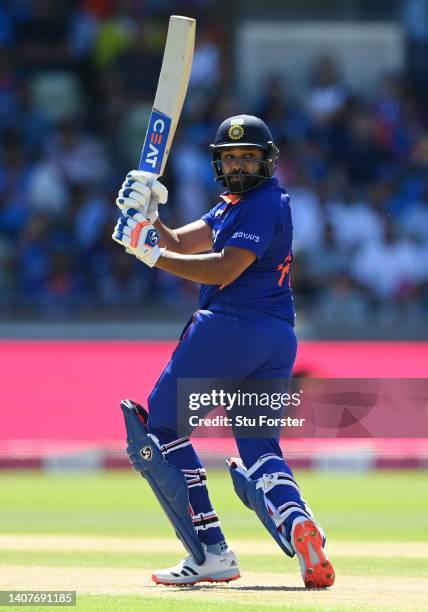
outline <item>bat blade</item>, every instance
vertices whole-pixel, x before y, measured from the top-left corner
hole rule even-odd
[[[138,168],[151,173],[157,177],[162,176],[169,153],[183,105],[189,81],[193,57],[196,21],[191,18],[173,15],[170,18],[161,71],[153,107]]]

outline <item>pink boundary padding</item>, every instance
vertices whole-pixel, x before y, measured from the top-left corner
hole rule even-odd
[[[144,403],[159,374],[168,361],[176,343],[168,341],[0,341],[0,397],[1,401],[0,422],[0,441],[21,440],[106,441],[123,440],[123,425],[119,402],[124,397],[134,398]],[[308,341],[300,343],[295,372],[309,374],[313,377],[341,377],[428,378],[428,342],[321,342]]]

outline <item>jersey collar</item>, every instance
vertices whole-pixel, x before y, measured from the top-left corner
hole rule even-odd
[[[242,196],[239,194],[231,194],[227,192],[224,193],[220,195],[221,199],[223,199],[226,204],[234,205],[238,204],[241,199]]]

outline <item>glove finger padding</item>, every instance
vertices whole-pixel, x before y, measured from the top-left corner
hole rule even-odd
[[[166,188],[158,181],[154,181],[152,185],[152,189],[150,201],[147,208],[146,213],[146,217],[153,223],[159,218],[158,209],[159,204],[166,204],[168,197],[168,192]]]
[[[164,185],[155,179],[153,174],[138,170],[134,170],[128,173],[118,193],[116,204],[122,212],[128,208],[132,207],[141,212],[146,220],[147,219],[153,224],[158,218],[158,208],[159,204],[165,204],[168,199],[168,191]]]
[[[147,219],[137,220],[129,216],[121,216],[118,221],[115,228],[115,235],[120,239],[121,233],[124,238],[130,237],[132,247],[139,249],[153,248],[159,242],[160,238],[159,234],[155,228],[150,223]],[[141,217],[139,213],[136,216]]]
[[[136,209],[134,206],[132,206],[123,210],[123,215],[119,218],[125,220],[129,226],[129,221],[141,222],[145,222],[146,218],[141,210]]]
[[[151,188],[152,194],[158,198],[158,202],[159,204],[163,204],[167,203],[168,199],[168,191],[164,185],[158,181],[157,180],[152,183],[152,184]]]
[[[113,239],[114,237],[120,241],[125,237],[132,239],[136,230],[140,234],[142,228],[149,224],[149,222],[143,218],[138,221],[133,218],[129,216],[121,216],[118,220],[114,229]],[[143,216],[140,214],[138,214],[138,218]]]
[[[138,182],[148,186],[151,190],[152,194],[158,197],[158,203],[163,204],[167,203],[168,199],[168,191],[166,187],[152,175],[143,171],[133,170],[127,176],[125,183],[129,180],[134,180]]]
[[[128,236],[124,235],[122,231],[116,230],[116,227],[112,235],[112,239],[116,242],[122,246],[129,246],[130,244],[130,236]]]
[[[149,204],[151,196],[151,192],[147,187],[143,186],[148,192],[148,194],[143,194],[133,189],[134,185],[132,188],[128,187],[124,189],[120,189],[118,193],[118,198],[116,199],[116,203],[121,210],[125,206],[133,206],[138,208],[143,211],[146,210]]]
[[[113,240],[114,240],[123,246],[131,248],[131,237],[127,235],[123,234],[122,233],[120,239],[116,238],[113,235]]]
[[[113,231],[112,238],[116,242],[124,246],[124,238],[128,239],[130,244],[130,238],[132,230],[119,220],[116,224]]]
[[[137,222],[137,218],[143,217],[140,212],[130,209],[134,214],[134,218],[127,216],[120,217],[116,225],[112,236],[113,240],[125,247],[127,253],[131,254],[150,267],[154,266],[164,250],[159,248],[158,244],[160,240],[160,236],[158,232],[149,221],[145,219]]]
[[[118,194],[127,197],[131,196],[127,196],[126,192],[131,193],[136,192],[134,197],[138,198],[142,201],[150,199],[152,193],[150,188],[144,184],[139,182],[132,179],[128,179],[128,180],[124,182]]]
[[[132,234],[133,228],[127,226],[122,224],[118,228],[118,230],[120,233],[121,231],[124,236],[129,236],[129,238]]]
[[[134,199],[128,198],[118,197],[115,202],[118,207],[122,212],[129,208],[138,208],[145,218],[147,212],[149,203],[147,201],[144,206]]]
[[[119,217],[117,224],[118,226],[127,227],[131,229],[132,230],[138,223],[139,222],[129,216],[124,215],[124,216]],[[140,220],[144,222],[144,219]]]
[[[131,179],[138,181],[143,184],[147,185],[150,187],[155,179],[154,175],[145,171],[137,170],[132,170],[127,174],[126,179],[126,180]]]

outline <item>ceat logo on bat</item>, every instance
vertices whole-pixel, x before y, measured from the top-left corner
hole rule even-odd
[[[139,165],[139,169],[156,174],[159,173],[164,155],[171,124],[171,118],[153,108],[152,112]]]

